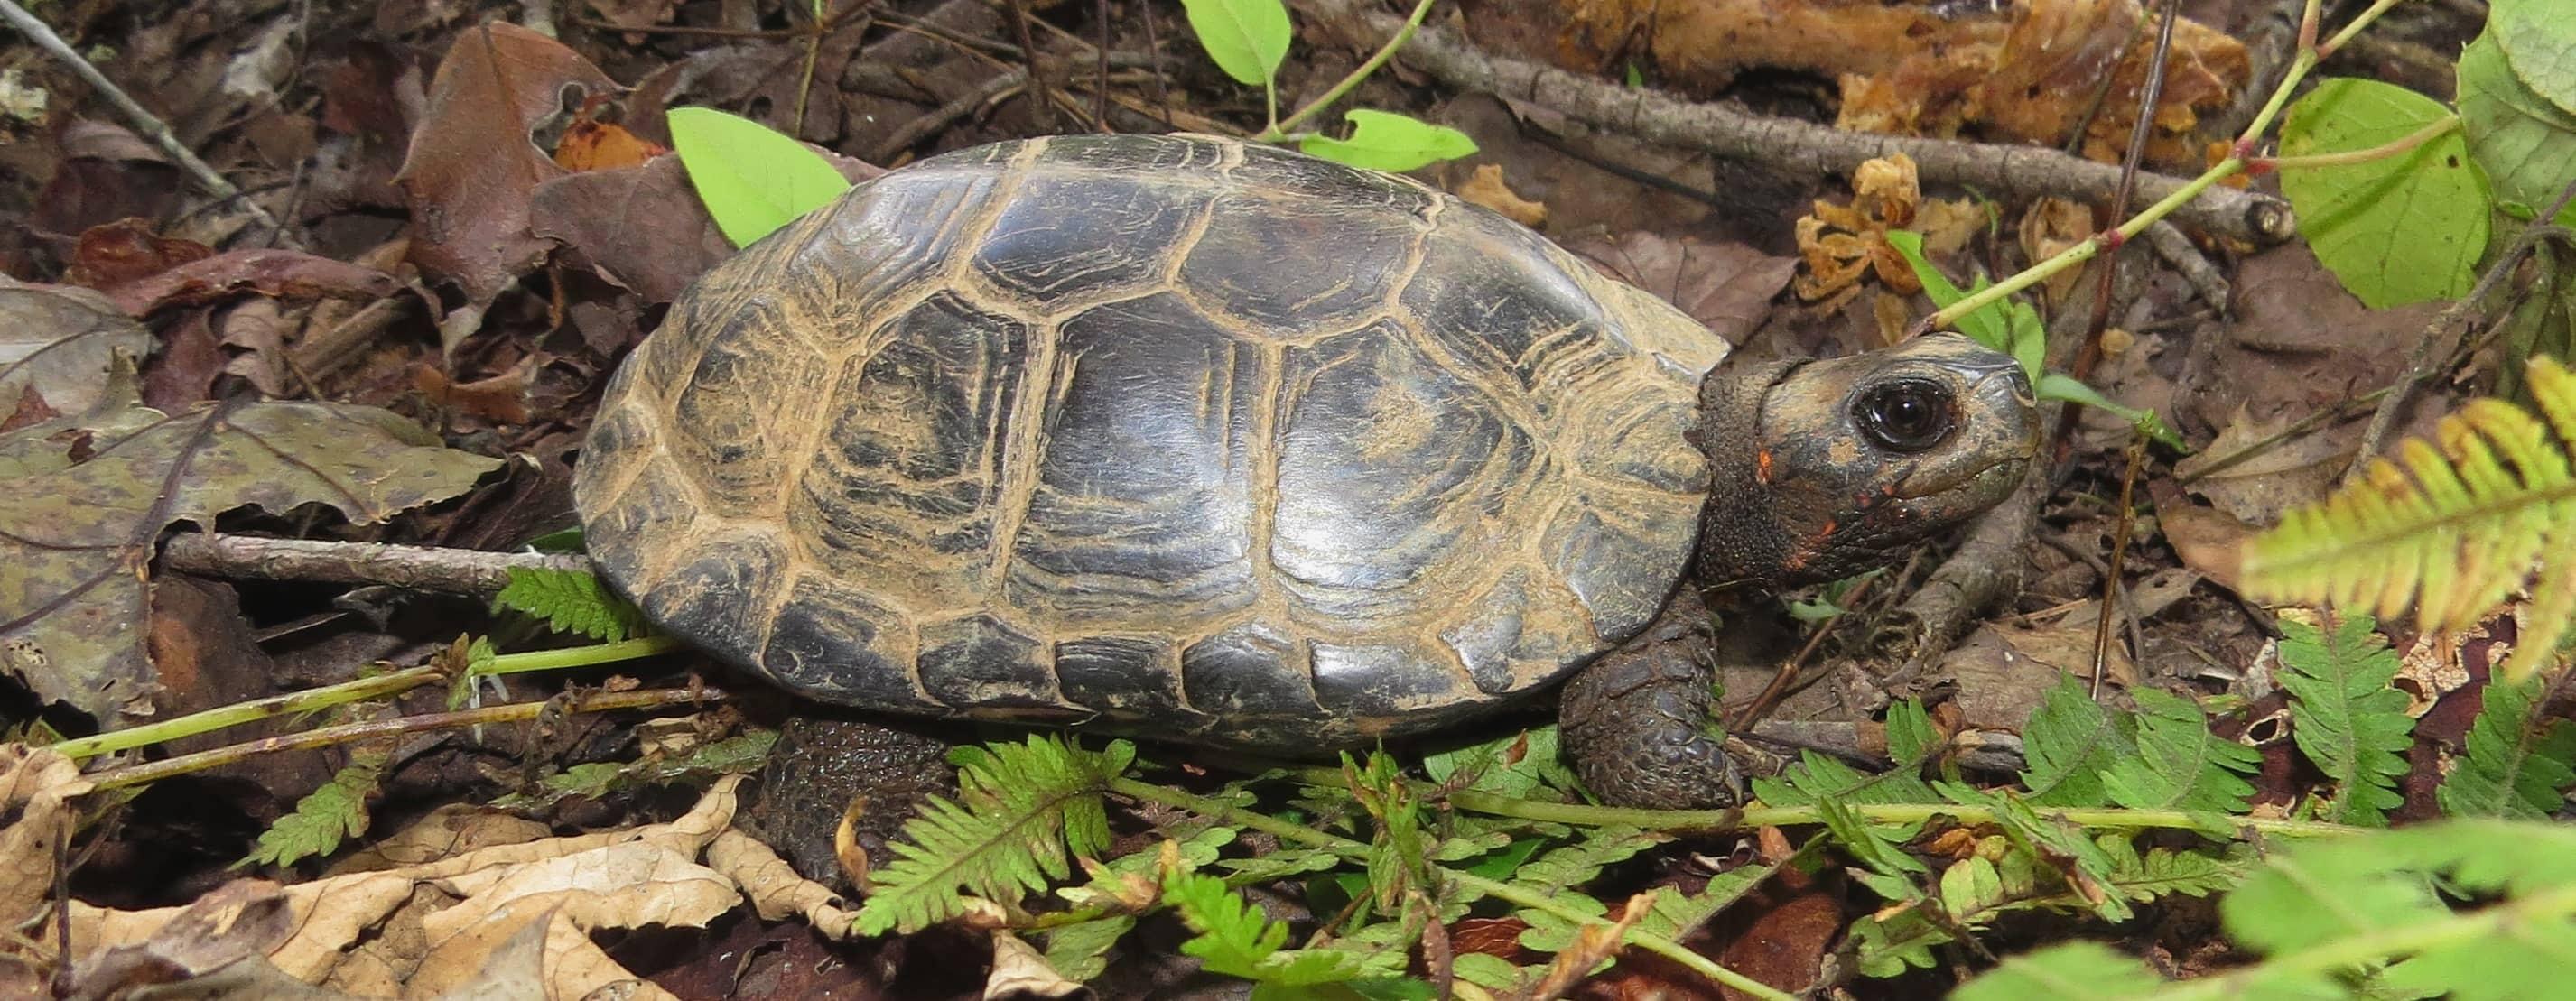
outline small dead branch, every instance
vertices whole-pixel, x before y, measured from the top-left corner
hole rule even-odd
[[[0,16],[41,48],[64,63],[119,110],[136,130],[174,161],[198,184],[217,198],[239,204],[247,214],[290,247],[298,244],[280,223],[189,149],[158,117],[134,100],[43,22],[12,0],[0,0]]]
[[[1554,110],[1591,125],[1654,142],[1740,160],[1773,163],[1822,176],[1843,177],[1864,161],[1903,153],[1915,159],[1924,181],[1973,186],[2001,197],[2023,199],[2052,196],[2092,203],[2105,202],[2118,185],[2120,168],[2041,148],[1852,133],[1813,123],[1751,115],[1723,105],[1687,102],[1647,89],[1631,89],[1534,63],[1489,56],[1445,27],[1426,25],[1397,56],[1457,90],[1480,90]],[[2278,199],[2232,188],[2213,187],[2173,214],[2177,224],[2264,246],[2283,242],[2295,234],[2291,209]],[[1362,23],[1378,34],[1390,35],[1402,27],[1402,19],[1354,0],[1295,0],[1310,18]],[[2187,183],[2180,178],[2141,173],[2135,186],[2140,200],[2158,200]]]
[[[2158,257],[2181,274],[2200,299],[2222,314],[2230,308],[2231,284],[2222,271],[2194,246],[2188,236],[2168,222],[2160,221],[2148,227],[2144,235]]]
[[[182,534],[172,537],[162,548],[165,567],[212,577],[386,585],[465,594],[494,593],[509,583],[508,571],[513,568],[589,572],[592,566],[585,557],[531,553],[502,553],[460,549],[261,537],[225,534]]]
[[[1979,518],[1957,551],[1895,609],[1870,639],[1869,648],[1880,655],[1904,661],[1902,667],[1881,680],[1892,688],[1921,670],[1924,650],[1943,647],[1967,630],[1982,610],[2020,591],[2028,550],[2037,534],[2039,506],[2050,490],[2049,462],[2033,462],[2024,483],[2012,496]]]

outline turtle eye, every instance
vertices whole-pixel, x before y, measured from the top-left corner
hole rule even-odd
[[[1938,382],[1920,379],[1902,379],[1873,386],[1863,391],[1855,402],[1853,416],[1862,433],[1874,443],[1889,450],[1908,453],[1925,451],[1941,443],[1955,427],[1955,402],[1949,387]]]

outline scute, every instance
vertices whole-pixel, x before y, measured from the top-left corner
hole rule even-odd
[[[1723,344],[1672,310],[1604,279],[1534,235],[1417,183],[1227,139],[1115,135],[1012,142],[934,157],[863,185],[706,275],[612,381],[574,486],[597,564],[660,623],[709,652],[826,701],[925,715],[1080,721],[1274,751],[1311,752],[1443,726],[1547,683],[1641,628],[1676,582],[1695,533],[1706,462],[1680,436]]]

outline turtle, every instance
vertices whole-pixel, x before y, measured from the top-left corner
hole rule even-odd
[[[1454,727],[1560,685],[1561,746],[1596,796],[1640,806],[1726,805],[1737,797],[1738,770],[1712,734],[1705,585],[1788,587],[1869,569],[1992,506],[2018,487],[2036,449],[2032,387],[2013,359],[1947,333],[1831,360],[1728,363],[1729,343],[1654,295],[1607,277],[1528,228],[1420,182],[1249,142],[1188,134],[1032,137],[939,154],[874,178],[748,247],[696,280],[611,377],[578,461],[573,493],[595,566],[654,623],[706,653],[806,698],[881,713],[1109,729],[1153,739],[1307,756]]]

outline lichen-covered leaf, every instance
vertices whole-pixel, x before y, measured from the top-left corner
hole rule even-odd
[[[98,407],[105,393],[116,354],[135,361],[147,356],[154,342],[149,332],[95,293],[76,288],[0,287],[0,420],[11,416],[30,392],[57,414],[77,414]]]
[[[148,714],[159,679],[144,647],[149,562],[162,531],[182,520],[210,526],[217,514],[247,506],[281,513],[306,504],[326,504],[357,524],[379,523],[402,511],[462,493],[500,461],[450,449],[404,418],[382,409],[334,404],[274,402],[209,406],[173,416],[139,408],[99,416],[96,428],[62,446],[67,465],[18,480],[0,494],[0,666],[47,702],[60,702],[114,727]],[[0,450],[37,450],[16,439],[26,431],[0,437]]]

